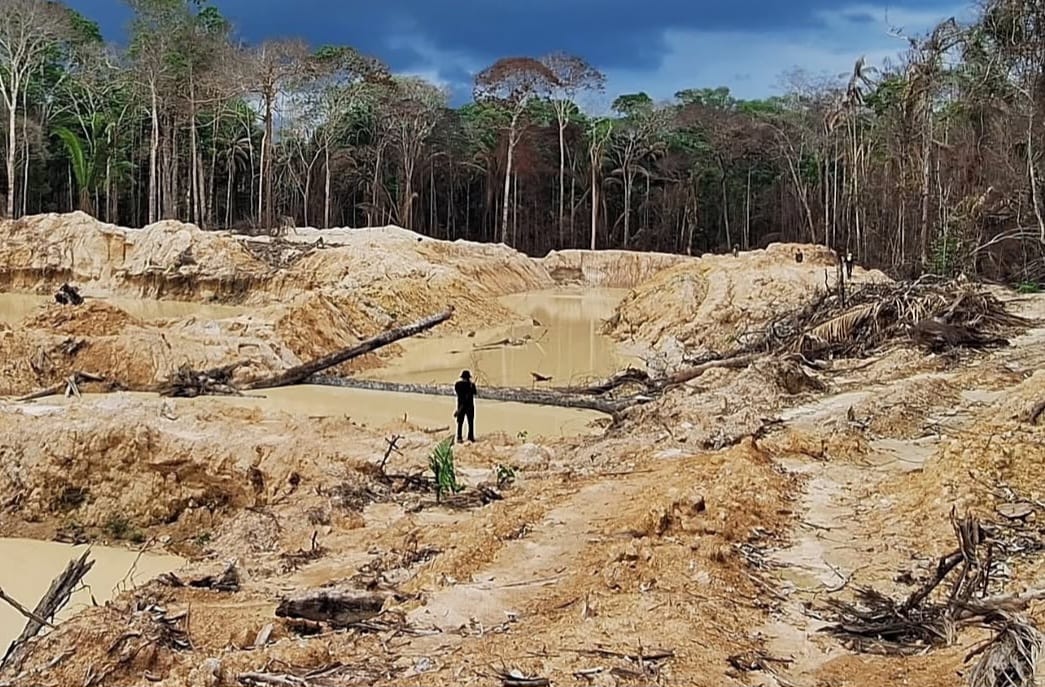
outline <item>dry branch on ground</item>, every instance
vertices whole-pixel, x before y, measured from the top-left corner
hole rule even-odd
[[[849,294],[844,301],[831,292],[819,292],[803,306],[775,320],[756,343],[746,348],[779,353],[786,351],[798,353],[811,360],[833,357],[852,357],[865,356],[890,341],[909,340],[936,351],[947,350],[954,347],[981,347],[1005,344],[1004,334],[1030,326],[1031,322],[1008,311],[1004,303],[991,294],[965,282],[924,278],[914,282],[867,284]]]
[[[826,603],[836,622],[824,630],[840,638],[855,650],[867,653],[911,655],[954,643],[961,628],[972,626],[988,627],[994,631],[993,637],[968,655],[966,661],[980,657],[967,679],[972,687],[1031,687],[1037,684],[1035,676],[1036,664],[1042,645],[1042,635],[1025,615],[1030,602],[1045,598],[1045,590],[1031,590],[1021,594],[989,595],[992,553],[1003,548],[996,539],[997,535],[970,515],[958,520],[952,511],[951,521],[959,544],[956,550],[940,558],[933,575],[904,600],[898,601],[874,589],[857,589],[855,601],[830,600]]]

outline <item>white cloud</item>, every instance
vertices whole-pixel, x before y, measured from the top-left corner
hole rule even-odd
[[[391,50],[405,50],[417,55],[417,61],[395,71],[399,75],[421,77],[443,88],[453,87],[452,75],[463,73],[473,74],[483,68],[478,61],[462,51],[448,50],[438,47],[431,41],[418,34],[400,34],[390,36],[384,41]]]
[[[907,47],[907,41],[892,32],[900,28],[905,36],[922,34],[950,16],[966,20],[970,13],[965,5],[935,11],[889,8],[867,4],[855,4],[820,13],[817,18],[824,24],[809,29],[777,33],[730,31],[667,30],[664,34],[667,50],[657,68],[650,70],[612,70],[607,75],[607,91],[611,94],[645,91],[656,99],[668,99],[683,88],[728,86],[737,97],[756,98],[780,93],[782,76],[796,67],[813,76],[847,77],[856,59],[864,55],[869,65],[878,65],[888,58],[895,58]],[[870,17],[873,21],[853,21],[856,16]]]

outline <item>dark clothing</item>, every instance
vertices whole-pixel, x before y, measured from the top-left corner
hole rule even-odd
[[[464,409],[460,409],[456,412],[457,424],[457,439],[458,443],[463,442],[463,425],[466,417],[468,421],[468,441],[475,442],[474,429],[474,415],[475,413],[474,406],[470,406]]]
[[[474,406],[474,398],[477,393],[476,385],[472,381],[461,378],[457,381],[454,387],[458,402],[458,407],[470,407]]]
[[[457,407],[455,414],[457,421],[457,442],[463,442],[463,425],[466,418],[468,421],[468,441],[475,441],[474,432],[474,417],[475,413],[474,400],[477,393],[476,385],[469,380],[461,378],[457,381],[454,388],[457,396]]]

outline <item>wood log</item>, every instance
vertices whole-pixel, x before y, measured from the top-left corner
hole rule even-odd
[[[693,367],[687,368],[665,378],[656,380],[654,384],[655,388],[663,390],[686,383],[702,375],[709,370],[719,368],[734,369],[745,368],[757,359],[757,354],[745,354],[707,362]]]
[[[628,368],[606,379],[587,386],[558,387],[552,390],[562,393],[572,394],[603,395],[620,387],[632,383],[639,384],[650,390],[654,384],[647,372],[636,368]]]
[[[70,388],[86,382],[106,382],[105,378],[98,375],[82,372],[76,372],[57,384],[23,396],[16,399],[17,402],[22,402],[34,400],[60,394]]]
[[[616,417],[626,408],[652,400],[647,396],[634,396],[624,399],[612,401],[550,390],[542,391],[521,388],[501,387],[481,387],[476,399],[580,409],[592,410]],[[408,384],[373,380],[324,376],[311,378],[310,383],[367,390],[454,397],[456,392],[449,386]]]
[[[47,620],[38,616],[33,612],[25,608],[20,602],[9,595],[0,587],[0,599],[7,603],[22,615],[29,620],[33,620],[40,624],[49,628],[53,628],[55,626]]]
[[[283,598],[275,611],[276,617],[302,619],[327,623],[334,627],[342,628],[371,619],[380,614],[390,595],[375,593],[347,591],[332,589],[316,589],[306,591],[293,596]]]
[[[264,673],[242,673],[237,676],[237,681],[243,685],[274,685],[278,687],[307,687],[311,684],[306,680],[295,676]]]
[[[36,636],[45,625],[44,621],[49,622],[64,607],[83,578],[94,565],[94,561],[89,559],[90,551],[86,550],[79,559],[72,560],[63,572],[53,580],[49,588],[35,608],[23,631],[9,646],[3,658],[0,662],[0,667],[8,665],[17,655],[26,642]]]
[[[254,390],[287,386],[301,383],[319,373],[357,357],[373,351],[404,338],[410,337],[427,330],[450,319],[454,309],[450,307],[440,313],[427,317],[402,327],[391,329],[355,345],[291,368],[275,375],[249,381],[243,388]]]

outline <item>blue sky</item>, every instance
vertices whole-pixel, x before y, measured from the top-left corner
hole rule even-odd
[[[728,86],[740,97],[762,97],[782,91],[782,76],[798,67],[817,77],[845,74],[862,54],[874,65],[904,49],[906,43],[891,33],[898,27],[908,34],[919,34],[946,17],[968,18],[973,11],[969,2],[950,0],[903,0],[888,4],[856,0],[574,0],[215,0],[214,4],[234,23],[240,36],[250,42],[279,37],[302,38],[314,44],[345,43],[382,59],[398,72],[420,75],[452,88],[457,103],[470,97],[471,75],[501,56],[539,55],[559,49],[583,56],[608,75],[606,101],[618,94],[643,90],[657,99],[667,99],[682,88]],[[70,5],[101,23],[107,37],[121,41],[130,15],[122,0],[66,0]]]

